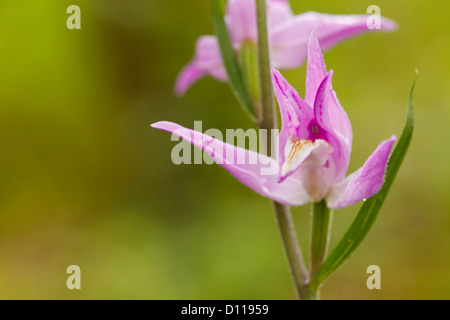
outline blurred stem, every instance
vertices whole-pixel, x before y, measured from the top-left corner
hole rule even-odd
[[[260,97],[261,107],[259,115],[260,116],[259,127],[265,129],[269,132],[273,129],[277,128],[275,113],[275,108],[272,90],[270,57],[269,53],[267,23],[266,0],[256,0],[257,23],[258,29],[258,62]],[[274,201],[273,204],[276,217],[284,248],[295,285],[297,296],[301,299],[309,300],[315,298],[314,292],[310,291],[308,284],[307,272],[302,253],[298,242],[292,217],[289,207]],[[272,147],[271,134],[268,134],[267,143],[267,153],[271,156]]]
[[[271,79],[271,69],[267,25],[266,0],[256,0],[257,21],[258,31],[258,57],[260,81],[261,101],[261,109],[260,128],[269,130],[277,127],[275,113]],[[270,138],[268,138],[268,146],[267,150],[271,150],[270,145]]]
[[[311,207],[311,248],[310,252],[311,258],[311,278],[324,260],[329,242],[330,234],[330,229],[332,218],[332,211],[327,207],[326,203],[323,199],[321,202],[314,202]]]

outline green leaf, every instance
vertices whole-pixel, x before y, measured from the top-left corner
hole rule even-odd
[[[406,123],[401,136],[389,160],[384,184],[379,192],[365,202],[349,228],[333,250],[319,268],[311,280],[310,287],[316,287],[341,265],[355,250],[364,239],[372,226],[380,210],[399,169],[407,152],[412,137],[414,125],[413,103],[412,100],[414,88],[417,78],[417,74],[413,82],[410,93],[409,98]]]
[[[221,53],[223,62],[228,76],[228,80],[232,91],[246,113],[255,121],[256,119],[255,113],[253,107],[252,101],[249,95],[248,90],[245,84],[244,78],[235,54],[224,19],[224,10],[220,0],[212,0],[213,22],[216,35],[217,36]]]
[[[251,42],[247,42],[242,44],[240,50],[240,56],[241,68],[245,83],[252,101],[253,109],[256,110],[261,103],[260,100],[261,99],[260,80],[258,65],[258,52],[256,44]]]

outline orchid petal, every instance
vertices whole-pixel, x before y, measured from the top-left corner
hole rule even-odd
[[[348,168],[350,157],[350,146],[344,137],[337,131],[335,129],[331,120],[330,111],[330,96],[332,93],[331,82],[333,71],[330,71],[322,81],[317,90],[314,105],[314,109],[315,123],[312,125],[314,129],[312,130],[312,139],[316,139],[319,138],[328,141],[333,147],[332,157],[335,165],[334,180],[333,182],[340,181],[344,178]]]
[[[240,45],[245,42],[257,42],[257,28],[256,5],[255,0],[229,0],[227,6],[226,20],[231,38],[235,48],[239,49]],[[270,30],[286,22],[286,20],[291,19],[293,15],[289,2],[285,0],[268,0],[267,4],[268,26]]]
[[[318,88],[316,92],[316,96],[314,102],[314,116],[319,126],[327,130],[333,130],[330,120],[328,107],[328,103],[331,87],[331,82],[333,71],[331,70],[323,79]]]
[[[308,12],[296,16],[285,23],[278,26],[271,34],[272,55],[274,67],[284,69],[297,67],[303,63],[306,57],[308,39],[312,30],[317,29],[317,35],[320,41],[322,49],[326,50],[343,40],[366,32],[371,31],[367,26],[368,15],[336,15],[324,14],[313,12]],[[396,30],[396,26],[395,22],[385,18],[381,18],[381,30],[386,31]]]
[[[280,111],[282,124],[280,133],[278,139],[278,156],[280,168],[283,167],[285,160],[285,147],[289,140],[289,139],[296,138],[295,140],[299,140],[305,138],[309,135],[308,125],[314,118],[312,108],[301,99],[297,92],[276,69],[272,69],[272,79],[274,91],[277,99]]]
[[[318,164],[320,164],[317,159],[318,155],[313,155],[318,151],[316,150],[302,165],[299,170],[299,174],[301,178],[303,186],[305,190],[309,195],[313,202],[319,202],[326,197],[329,191],[330,187],[333,183],[335,168],[334,161],[327,161],[324,165],[319,167]],[[326,159],[329,158],[328,150],[322,150],[322,159]]]
[[[280,25],[285,23],[288,19],[292,19],[294,15],[290,6],[288,0],[269,0],[267,4],[268,6],[267,10],[268,18],[268,26],[269,30],[272,30]]]
[[[226,71],[223,65],[219,45],[216,37],[212,36],[202,36],[197,40],[196,47],[196,52],[194,58],[188,65],[183,68],[178,77],[175,86],[175,91],[177,95],[183,95],[188,90],[190,86],[204,76],[209,74],[218,80],[223,82],[227,81],[227,76]]]
[[[378,147],[361,168],[336,185],[332,186],[327,201],[328,207],[334,209],[346,207],[373,196],[379,191],[383,184],[388,160],[394,143],[397,137],[393,136],[391,138],[380,143]]]
[[[199,132],[188,129],[174,123],[164,121],[152,124],[152,127],[170,132],[176,135],[198,147],[208,154],[219,164],[244,184],[258,193],[263,196],[286,205],[303,205],[309,201],[309,197],[302,187],[301,181],[295,177],[288,179],[282,184],[277,183],[278,164],[275,160],[264,155],[225,143],[219,140]],[[275,172],[269,174],[270,168],[276,168]]]
[[[329,154],[333,152],[333,149],[327,141],[321,139],[317,139],[314,141],[303,139],[298,140],[290,137],[285,147],[284,156],[285,161],[284,161],[279,174],[277,182],[282,182],[305,163],[310,163],[310,166],[319,167],[325,165],[329,158]]]
[[[307,103],[311,104],[314,102],[317,91],[322,80],[323,80],[327,73],[326,67],[321,49],[315,31],[312,31],[308,44],[308,56],[307,71],[306,84],[305,99]],[[333,129],[339,131],[342,136],[346,139],[349,144],[349,148],[351,149],[352,137],[352,130],[350,122],[346,113],[340,104],[335,93],[330,85],[331,96],[328,101],[329,117],[330,122]]]
[[[397,29],[397,24],[393,21],[387,18],[381,17],[380,29],[370,29],[367,27],[369,15],[333,15],[311,12],[309,13],[305,13],[306,17],[305,18],[310,21],[310,23],[317,26],[317,35],[320,40],[320,43],[323,50],[327,50],[338,43],[349,38],[365,33],[379,30],[382,31],[393,31]]]
[[[245,42],[257,42],[257,28],[256,17],[255,0],[229,0],[227,6],[226,20],[231,39],[234,45],[239,45]]]

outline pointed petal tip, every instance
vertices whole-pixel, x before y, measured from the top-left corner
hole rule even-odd
[[[391,150],[392,152],[392,148],[394,144],[397,140],[397,139],[396,135],[392,135],[389,139],[383,140],[379,145],[377,149],[381,149],[384,145],[385,146],[390,149],[389,154]]]
[[[379,25],[375,28],[370,28],[369,25],[367,25],[368,31],[376,31],[391,32],[396,31],[399,27],[398,23],[388,18],[382,17],[380,18]]]
[[[174,92],[175,96],[179,98],[185,95],[187,88],[186,88],[182,85],[178,79],[177,78],[174,88]]]
[[[327,74],[327,76],[330,80],[330,82],[334,74],[334,70],[332,68]]]
[[[183,96],[193,84],[206,74],[196,66],[194,62],[191,62],[182,69],[176,79],[174,88],[174,92],[177,97]]]
[[[388,32],[390,32],[398,30],[399,26],[396,22],[390,19],[386,18],[382,18],[381,23],[381,30]]]
[[[397,140],[397,139],[396,135],[392,135],[389,139],[384,140],[380,142],[375,151],[369,158],[372,157],[377,157],[374,155],[381,154],[385,154],[386,159],[385,159],[387,162],[389,155],[390,155],[394,144]]]
[[[319,42],[317,35],[317,30],[316,32],[317,27],[315,25],[311,32],[308,41],[308,51],[310,50],[311,46],[315,45],[320,47]]]
[[[274,68],[271,68],[271,72],[272,78],[277,78],[282,75],[280,74],[282,73],[278,72],[280,71]]]
[[[172,122],[166,121],[159,121],[151,124],[150,125],[151,127],[157,129],[168,131],[170,132],[180,128],[182,127]]]
[[[174,93],[176,97],[182,97],[187,91],[191,85],[190,81],[187,80],[186,77],[185,69],[183,69],[178,76],[175,82],[174,89]]]
[[[186,92],[186,90],[182,90],[178,88],[175,87],[174,92],[175,97],[179,98],[183,97]]]
[[[164,126],[164,122],[166,121],[160,121],[150,124],[151,127],[157,129],[161,129],[162,126]]]
[[[329,194],[327,201],[329,208],[333,209],[337,209],[346,207],[373,196],[380,190],[384,182],[385,175],[388,161],[392,151],[393,145],[397,139],[395,135],[392,135],[391,138],[382,141],[375,150],[369,157],[361,168],[348,176],[343,182],[341,186],[337,185],[335,189]]]
[[[323,79],[320,84],[318,90],[317,88],[317,93],[318,95],[320,90],[320,92],[324,90],[325,93],[328,97],[329,91],[329,90],[331,87],[331,82],[333,74],[334,73],[333,70],[330,70]]]
[[[311,31],[310,33],[309,40],[312,41],[316,39],[317,40],[318,40],[317,35],[317,25],[314,25],[314,26]]]
[[[382,142],[382,143],[386,143],[387,144],[389,149],[390,149],[389,154],[392,152],[393,145],[396,143],[397,139],[396,135],[392,135],[390,138]]]
[[[273,68],[272,67],[271,73],[272,83],[276,94],[277,94],[277,90],[284,90],[284,86],[281,84],[286,81],[284,77],[282,75],[277,69]]]
[[[324,80],[326,87],[326,88],[329,92],[332,88],[332,80],[334,73],[333,69],[332,71],[331,69],[327,74]],[[330,92],[327,93],[330,94]]]

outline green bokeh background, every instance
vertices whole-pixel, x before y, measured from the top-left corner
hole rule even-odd
[[[2,0],[0,8],[0,299],[291,299],[295,297],[270,202],[245,187],[217,165],[174,165],[169,157],[174,144],[167,133],[153,129],[148,125],[159,120],[170,120],[192,128],[194,120],[202,120],[204,129],[250,128],[251,124],[239,107],[227,86],[208,77],[201,80],[181,99],[173,95],[174,81],[181,68],[191,59],[197,36],[213,33],[209,1],[175,0],[72,0],[13,1]],[[339,14],[363,14],[369,5],[378,4],[383,15],[397,21],[400,26],[398,32],[367,34],[342,43],[324,55],[327,66],[335,71],[333,85],[352,122],[354,141],[350,170],[360,167],[380,141],[400,132],[404,122],[408,92],[417,67],[420,73],[415,94],[416,130],[410,150],[380,215],[368,237],[351,258],[324,283],[322,294],[323,299],[450,299],[450,228],[449,167],[450,153],[447,143],[450,131],[450,81],[447,73],[450,68],[450,2],[442,0],[418,1],[301,1],[291,0],[294,12],[315,11]],[[358,211],[359,204],[335,212],[331,244],[335,244]],[[308,252],[309,208],[305,206],[292,209],[303,251]],[[366,268],[373,263],[381,267],[382,290],[368,290]],[[68,291],[66,269],[71,263],[81,267],[81,290]],[[66,8],[72,4],[80,5],[82,30],[68,30]],[[289,81],[304,95],[305,67],[283,73]]]

